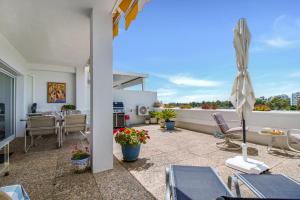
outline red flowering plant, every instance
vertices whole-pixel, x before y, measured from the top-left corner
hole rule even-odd
[[[76,145],[75,145],[72,151],[72,158],[70,159],[75,160],[79,160],[87,158],[90,156],[89,149],[88,147],[80,148]]]
[[[125,145],[130,144],[128,145],[135,146],[141,144],[146,144],[147,140],[151,138],[149,136],[147,130],[138,130],[131,128],[121,128],[114,131],[115,141],[121,145]]]

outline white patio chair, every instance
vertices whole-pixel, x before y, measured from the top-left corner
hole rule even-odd
[[[61,145],[63,144],[64,136],[67,135],[72,132],[80,132],[86,139],[87,137],[86,133],[87,131],[87,116],[84,114],[73,114],[71,115],[67,115],[64,117],[64,121],[61,128],[62,132],[61,139]]]
[[[34,145],[35,145],[34,141],[34,137],[37,136],[56,134],[57,136],[58,147],[62,146],[61,145],[61,142],[60,137],[61,139],[60,133],[61,135],[59,124],[54,116],[33,116],[28,119],[27,123],[27,127],[25,130],[24,138],[25,142],[24,143],[24,147],[25,153]],[[29,146],[27,146],[27,131],[31,138],[31,142]]]
[[[295,152],[300,153],[300,130],[298,129],[291,129],[287,131],[287,145],[289,149]],[[299,146],[298,147],[299,149],[294,148],[295,144]]]

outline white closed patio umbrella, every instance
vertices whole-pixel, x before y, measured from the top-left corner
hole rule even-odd
[[[246,123],[248,115],[252,112],[255,102],[255,97],[249,73],[248,72],[248,55],[251,37],[251,35],[247,26],[246,19],[242,18],[238,22],[234,30],[234,46],[236,53],[236,60],[238,72],[234,82],[230,99],[232,103],[236,109],[238,115],[242,121],[243,131],[243,135],[242,152],[243,156],[238,156],[231,158],[226,161],[226,164],[231,167],[248,173],[261,173],[269,169],[264,163],[251,159],[247,159],[246,128]]]
[[[250,112],[253,110],[255,102],[255,97],[252,85],[248,71],[248,52],[250,44],[251,36],[245,19],[240,19],[234,31],[234,46],[236,53],[236,60],[238,72],[234,82],[230,99],[242,121],[243,127],[243,144],[246,144],[246,131],[245,120]],[[243,148],[243,153],[245,160],[246,158],[247,149]]]

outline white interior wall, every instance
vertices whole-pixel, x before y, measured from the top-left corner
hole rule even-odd
[[[29,72],[30,76],[33,77],[33,90],[32,95],[33,95],[32,99],[34,103],[37,103],[37,111],[42,111],[40,112],[49,111],[59,111],[61,110],[61,106],[65,104],[76,104],[76,77],[74,73],[73,72],[55,71],[38,70],[34,69],[30,69]],[[47,100],[47,83],[50,82],[59,82],[66,83],[66,103],[48,103]],[[28,102],[26,106],[27,108],[30,107],[30,106],[32,102]]]
[[[137,106],[140,105],[148,106],[150,109],[152,108],[154,103],[157,99],[157,94],[156,92],[144,91],[124,90],[114,89],[113,92],[113,101],[121,101],[124,103],[125,109],[125,113],[129,115],[130,117],[130,121],[129,119],[128,125],[144,123],[145,117],[143,116],[138,116],[137,113]]]
[[[89,75],[89,71],[88,73],[89,68],[87,67],[77,67],[76,70],[76,104],[77,108],[85,113],[89,113],[90,109],[90,84],[88,83]]]
[[[15,70],[19,75],[23,75],[26,73],[27,67],[27,63],[25,59],[24,58],[12,44],[0,33],[0,59],[5,63]]]

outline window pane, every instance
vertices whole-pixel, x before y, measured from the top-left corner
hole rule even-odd
[[[11,77],[1,72],[0,73],[0,146],[2,146],[2,141],[13,135],[14,135],[14,79]]]

